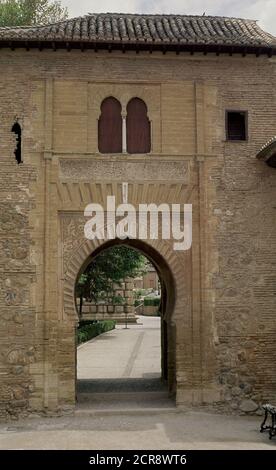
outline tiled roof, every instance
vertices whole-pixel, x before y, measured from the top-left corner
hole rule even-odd
[[[171,46],[172,50],[176,46],[220,46],[246,48],[271,48],[276,49],[276,38],[265,32],[258,26],[257,21],[224,17],[167,15],[149,15],[127,14],[108,13],[104,14],[90,14],[83,17],[75,18],[44,26],[20,27],[8,27],[0,28],[0,43],[17,42],[44,42],[97,43],[113,45],[119,44],[126,46],[131,44]]]
[[[276,136],[274,136],[264,145],[262,147],[258,153],[257,158],[266,162],[269,166],[276,167]]]

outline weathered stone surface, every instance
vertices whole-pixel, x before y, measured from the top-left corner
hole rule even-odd
[[[258,411],[259,405],[252,400],[243,400],[240,405],[241,412],[242,411],[246,413]]]
[[[24,371],[24,367],[20,365],[16,365],[18,366],[14,366],[12,369],[12,373],[16,375],[19,375],[23,373]]]
[[[232,394],[233,396],[237,396],[241,395],[242,391],[241,388],[237,387],[233,387],[232,392]]]
[[[13,395],[15,400],[21,400],[25,399],[28,395],[27,391],[25,390],[21,387],[18,387],[13,390]]]
[[[127,312],[125,305],[126,304],[125,293],[129,294],[129,291],[125,291],[126,287],[125,281],[120,283],[114,283],[113,286],[114,291],[113,293],[116,300],[114,300],[113,295],[111,298],[103,300],[97,303],[93,303],[85,301],[83,305],[82,310],[81,320],[108,320],[106,319],[114,320],[118,323],[121,323],[125,321],[125,317],[124,313],[128,313],[128,320],[132,322],[132,323],[136,323],[135,311],[134,306],[134,299],[133,292],[131,292],[131,296],[127,298],[131,306]],[[120,302],[118,303],[119,298],[121,298]]]
[[[137,162],[113,161],[109,162],[85,160],[77,161],[62,159],[60,161],[60,176],[62,180],[91,181],[99,182],[112,180],[121,182],[130,181],[139,181],[152,180],[164,182],[169,180],[173,182],[180,182],[187,184],[189,180],[188,165],[186,162]]]
[[[276,133],[275,60],[266,56],[188,55],[129,53],[118,55],[89,51],[84,55],[77,51],[43,51],[20,49],[13,51],[3,48],[0,52],[1,81],[0,88],[0,354],[1,370],[0,393],[0,418],[28,410],[44,411],[45,402],[50,413],[75,404],[75,333],[74,282],[86,261],[106,240],[93,243],[84,239],[84,208],[92,202],[104,205],[107,195],[114,195],[122,203],[122,181],[129,182],[129,202],[136,207],[140,203],[193,203],[193,246],[190,253],[175,253],[170,241],[145,240],[144,250],[152,255],[166,283],[168,298],[167,321],[169,353],[168,369],[170,393],[176,393],[177,404],[201,404],[202,396],[209,396],[208,402],[222,410],[245,412],[263,401],[276,400],[276,378],[272,373],[276,358],[275,327],[276,288],[275,282],[276,246],[275,207],[276,190],[274,169],[255,159],[258,150]],[[98,123],[102,100],[108,96],[114,96],[121,102],[124,113],[130,98],[138,96],[146,102],[152,127],[152,155],[100,155],[98,151]],[[228,108],[248,111],[248,140],[244,142],[225,141],[225,112]],[[14,156],[14,137],[10,131],[16,115],[23,125],[23,165],[17,165]],[[28,383],[29,395],[22,400],[19,392],[13,397],[13,389],[20,390]],[[122,316],[132,308],[133,300],[130,296]]]
[[[7,362],[11,364],[25,364],[26,362],[26,356],[22,350],[16,349],[10,352],[9,353],[7,357]]]

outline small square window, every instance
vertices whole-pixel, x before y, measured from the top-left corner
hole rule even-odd
[[[243,141],[247,140],[247,111],[226,111],[226,136],[227,140],[236,141]]]

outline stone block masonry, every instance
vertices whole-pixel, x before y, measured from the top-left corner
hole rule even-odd
[[[2,48],[0,52],[0,403],[0,419],[9,419],[33,412],[55,413],[75,406],[75,332],[77,317],[74,301],[74,282],[89,257],[103,246],[105,242],[89,243],[83,239],[84,209],[91,201],[103,204],[107,195],[114,195],[122,202],[121,186],[127,173],[129,185],[129,202],[136,206],[140,203],[192,203],[194,231],[192,251],[176,255],[169,241],[145,241],[143,248],[152,259],[166,287],[167,299],[163,314],[163,353],[169,392],[175,395],[177,404],[212,406],[228,412],[254,413],[264,401],[274,401],[276,394],[276,320],[276,301],[275,268],[276,262],[276,219],[275,215],[276,171],[255,158],[258,151],[275,133],[276,113],[276,63],[274,57],[235,54],[230,55],[147,52],[72,51]],[[115,96],[125,108],[130,98],[138,96],[147,104],[152,130],[152,152],[148,155],[100,155],[97,146],[97,133],[101,102],[106,96]],[[248,141],[231,143],[225,139],[225,110],[248,111]],[[22,128],[22,164],[18,165],[14,157],[15,137],[10,130],[17,117]],[[115,180],[106,167],[117,163]]]
[[[82,309],[82,314],[80,317],[81,320],[115,320],[119,324],[125,323],[126,321],[129,323],[136,323],[137,321],[135,314],[134,299],[134,291],[133,293],[134,285],[132,281],[130,282],[123,282],[119,285],[114,284],[114,297],[122,297],[122,304],[111,303],[113,299],[111,299],[110,303],[101,302],[97,303],[89,302],[85,301],[85,303]]]

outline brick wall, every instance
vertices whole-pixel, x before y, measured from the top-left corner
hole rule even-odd
[[[113,94],[125,102],[132,96],[140,96],[147,102],[153,126],[153,159],[189,162],[189,182],[184,182],[179,194],[174,180],[167,194],[172,198],[183,192],[187,201],[193,201],[197,210],[195,221],[200,224],[199,238],[194,239],[193,259],[200,260],[193,272],[199,290],[191,290],[194,320],[198,333],[190,349],[182,344],[181,320],[178,328],[179,378],[188,363],[183,351],[190,351],[201,366],[200,378],[194,371],[193,398],[198,391],[201,401],[217,402],[232,410],[251,410],[261,402],[274,399],[276,390],[275,294],[276,230],[275,208],[276,172],[255,158],[258,149],[276,133],[275,60],[264,57],[181,55],[101,53],[81,52],[5,50],[0,51],[0,289],[0,416],[15,415],[27,410],[55,409],[64,404],[72,403],[74,390],[67,385],[74,376],[74,370],[68,368],[68,348],[73,346],[74,325],[63,317],[60,267],[62,242],[58,214],[62,211],[83,211],[83,192],[90,190],[85,181],[79,185],[77,177],[84,178],[72,164],[72,185],[61,178],[59,159],[64,158],[85,160],[97,152],[97,115],[101,98]],[[249,142],[225,142],[224,109],[241,109],[249,112]],[[23,165],[17,166],[13,153],[15,143],[10,128],[18,116],[23,129]],[[147,181],[148,194],[159,202],[165,193],[165,184]],[[138,200],[143,197],[143,182],[138,180],[132,195]],[[199,390],[213,386],[219,391],[208,400]],[[103,197],[102,188],[98,183],[92,196],[96,200]],[[112,192],[114,185],[111,174],[107,176],[106,191]],[[52,93],[47,92],[47,83],[53,79]],[[202,299],[195,307],[197,296]]]

